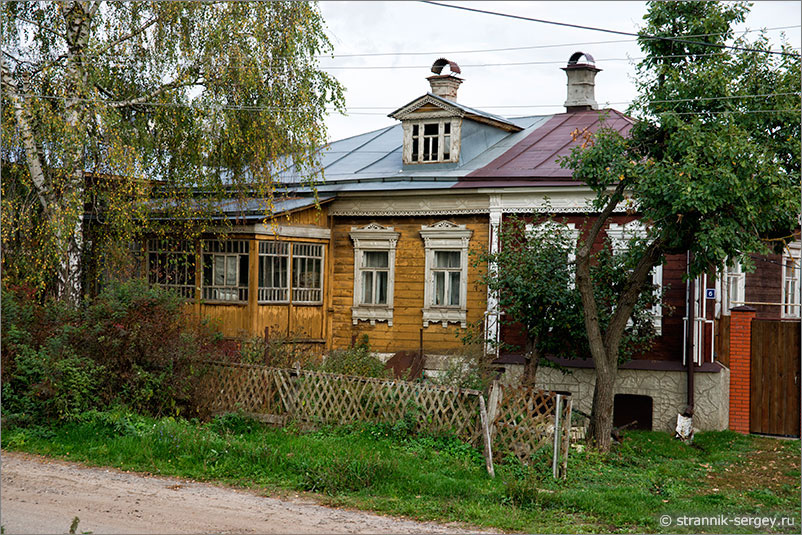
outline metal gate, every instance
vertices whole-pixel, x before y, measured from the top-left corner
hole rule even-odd
[[[751,327],[750,420],[750,432],[790,436],[800,436],[800,325],[798,321],[786,322],[767,320],[753,320]]]

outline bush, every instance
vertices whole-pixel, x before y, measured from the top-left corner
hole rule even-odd
[[[2,338],[3,350],[2,400],[4,416],[23,422],[51,419],[74,419],[84,411],[122,404],[137,412],[161,415],[193,412],[191,396],[199,368],[192,359],[202,356],[212,357],[220,348],[221,337],[205,324],[188,321],[184,302],[169,291],[150,287],[141,280],[110,284],[97,298],[77,309],[70,309],[57,302],[36,303],[26,292],[3,290]]]
[[[390,370],[386,369],[384,363],[371,353],[368,336],[364,335],[358,343],[347,349],[331,351],[318,367],[319,371],[331,373],[369,377],[385,378],[390,377]]]

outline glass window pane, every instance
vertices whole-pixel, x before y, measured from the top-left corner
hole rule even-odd
[[[430,135],[434,136],[438,135],[439,131],[439,124],[437,123],[429,123],[424,125],[424,135],[428,136]]]
[[[419,144],[418,139],[417,137],[414,137],[412,141],[412,145],[411,156],[412,161],[418,161]]]
[[[236,286],[237,268],[237,256],[226,256],[226,279],[225,284],[228,286]]]
[[[213,283],[213,257],[210,255],[204,255],[203,268],[203,286],[211,286]]]
[[[418,136],[419,130],[419,126],[417,125],[413,125],[412,128],[412,135],[414,136]]]
[[[239,255],[239,287],[247,287],[249,278],[249,255],[247,253]]]
[[[434,272],[434,305],[443,305],[445,302],[445,272]]]
[[[446,135],[450,134],[450,129],[451,123],[448,121],[444,123],[444,134]]]
[[[388,263],[389,253],[383,251],[373,252],[375,251],[364,252],[364,267],[369,267],[373,268],[376,267],[380,268],[384,268],[388,267]]]
[[[460,261],[461,253],[458,251],[435,251],[435,267],[442,268],[460,268]]]
[[[214,258],[214,286],[221,286],[225,285],[225,257],[216,255],[212,258]]]
[[[362,303],[366,304],[370,304],[374,301],[372,299],[373,293],[373,272],[367,271],[362,273]]]
[[[388,276],[388,272],[382,271],[376,273],[376,304],[387,304],[387,294]]]
[[[456,306],[460,305],[460,272],[449,272],[450,278],[450,289],[449,304]]]

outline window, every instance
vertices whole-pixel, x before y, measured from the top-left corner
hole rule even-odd
[[[203,240],[203,288],[202,295],[203,299],[215,301],[231,301],[242,302],[248,300],[249,248],[249,242],[245,240]]]
[[[467,325],[467,280],[468,246],[472,232],[463,225],[457,225],[447,220],[430,226],[424,225],[420,232],[424,240],[425,254],[425,283],[423,317],[423,326],[427,327],[429,323],[440,323],[445,327],[450,323],[459,323],[464,329]]]
[[[292,243],[292,299],[293,303],[316,304],[322,303],[322,281],[323,245],[316,244]]]
[[[629,242],[634,238],[647,238],[647,228],[639,221],[635,220],[622,225],[611,223],[606,232],[611,241],[612,248],[615,253],[621,253],[626,251]],[[657,335],[662,335],[662,302],[659,300],[652,308],[652,313],[654,328]],[[654,291],[659,295],[662,291],[663,265],[658,265],[653,268],[651,272],[652,285],[656,288]]]
[[[542,240],[546,233],[560,233],[563,239],[556,242],[566,245],[566,262],[569,264],[574,264],[576,260],[576,246],[579,235],[579,231],[573,223],[565,223],[549,220],[537,225],[527,224],[525,229],[528,239]],[[574,288],[575,282],[572,277],[569,282],[569,287]]]
[[[399,235],[393,228],[372,223],[362,228],[352,227],[350,236],[354,242],[354,292],[352,312],[352,320],[355,325],[361,320],[368,321],[373,325],[378,321],[386,321],[390,327],[393,321],[393,303],[395,256],[396,246]]]
[[[433,305],[440,306],[460,306],[461,256],[461,251],[434,251],[435,262],[432,271],[434,279]]]
[[[732,308],[745,304],[745,288],[746,276],[739,261],[736,261],[731,265],[726,266],[723,272],[723,291],[724,295],[722,296],[723,310],[721,311],[723,315],[729,315]]]
[[[149,283],[165,287],[175,291],[184,298],[193,299],[195,295],[195,248],[193,242],[186,240],[160,240],[152,239],[147,241],[148,249],[148,279]]]
[[[412,123],[409,127],[409,137],[405,146],[409,147],[408,155],[405,159],[405,163],[451,162],[456,161],[456,157],[452,159],[452,155],[456,156],[453,145],[452,124],[451,119]]]
[[[785,253],[782,257],[782,275],[783,285],[782,308],[782,316],[786,318],[799,318],[802,314],[800,310],[800,282],[802,274],[802,269],[800,265],[800,254],[802,246],[802,242],[794,242],[788,246]]]
[[[259,241],[258,282],[258,303],[287,303],[289,295],[289,279],[288,275],[289,253],[289,242]]]

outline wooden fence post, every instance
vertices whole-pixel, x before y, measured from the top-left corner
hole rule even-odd
[[[561,476],[564,480],[567,476],[567,462],[570,449],[572,409],[572,397],[565,397],[564,401],[567,407],[567,414],[564,420],[563,426],[565,430],[563,434],[564,444],[562,448],[562,456]]]
[[[491,442],[495,439],[496,432],[495,421],[498,415],[499,408],[502,397],[502,390],[498,381],[494,380],[491,385],[488,401],[488,407],[487,412]]]
[[[480,409],[480,413],[482,428],[482,433],[484,445],[484,453],[487,470],[492,479],[495,477],[492,454],[491,439],[487,413],[485,404],[484,395],[479,395]]]
[[[562,399],[562,394],[556,394],[556,401],[554,411],[555,420],[553,426],[553,447],[552,470],[554,479],[558,478],[558,460],[560,452],[560,439],[561,432],[560,419]]]

